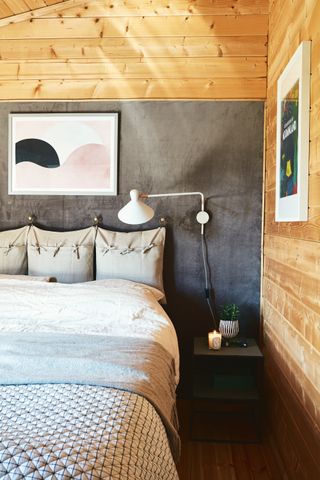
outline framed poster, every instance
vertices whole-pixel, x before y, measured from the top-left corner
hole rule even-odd
[[[310,96],[310,60],[311,42],[307,41],[301,43],[278,80],[277,101],[277,136],[276,169],[276,205],[275,220],[279,222],[284,221],[306,221],[308,217],[308,171],[309,149],[309,118]]]
[[[8,188],[9,194],[38,195],[117,195],[117,158],[118,136],[118,113],[95,113],[77,114],[73,113],[57,114],[38,113],[36,114],[9,114],[9,183]]]

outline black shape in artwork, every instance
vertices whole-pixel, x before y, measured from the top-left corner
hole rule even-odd
[[[48,143],[42,140],[31,138],[22,140],[16,143],[16,164],[23,162],[31,162],[43,167],[50,168],[56,168],[60,166],[60,162],[57,153],[53,147]]]

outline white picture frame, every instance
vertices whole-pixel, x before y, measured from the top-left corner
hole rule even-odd
[[[9,195],[117,195],[118,171],[118,113],[18,113],[10,113],[9,118],[9,146],[8,191]]]
[[[278,80],[277,87],[277,131],[276,154],[276,187],[275,218],[276,222],[308,221],[308,174],[309,152],[309,120],[310,98],[310,63],[311,41],[303,41],[290,60]]]

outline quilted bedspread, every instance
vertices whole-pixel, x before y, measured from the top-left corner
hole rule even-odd
[[[178,480],[174,458],[178,459],[179,449],[175,409],[175,390],[178,373],[177,342],[172,324],[159,305],[153,291],[141,285],[120,281],[70,285],[1,280],[0,289],[0,479],[10,480],[35,479],[65,480],[69,479],[88,480]]]
[[[4,386],[0,388],[0,478],[8,480],[35,479],[65,480],[69,479],[94,480],[98,479],[131,480],[177,480],[178,477],[163,424],[154,407],[143,397],[126,391],[98,386],[72,385],[46,385],[35,385]]]

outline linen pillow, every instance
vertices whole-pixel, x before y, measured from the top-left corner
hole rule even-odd
[[[46,231],[32,226],[28,236],[28,274],[36,276],[51,276],[56,278],[58,282],[65,283],[73,283],[89,281],[93,280],[93,262],[94,242],[96,231],[94,227],[75,231],[63,232]]]
[[[124,233],[111,231],[100,228],[97,229],[96,244],[96,279],[110,279],[115,278],[129,280],[149,285],[158,289],[164,293],[163,282],[163,257],[165,238],[165,228],[162,227],[157,229]]]
[[[0,232],[0,274],[11,274],[18,275],[27,273],[27,236],[29,228],[28,226],[22,228]]]
[[[13,280],[32,281],[48,282],[52,283],[57,281],[55,277],[43,277],[39,276],[19,275],[14,275],[0,274],[0,281],[3,280]]]

